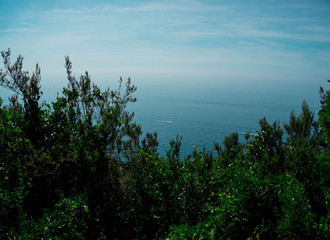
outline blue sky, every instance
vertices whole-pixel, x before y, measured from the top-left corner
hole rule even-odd
[[[40,0],[32,1],[0,0],[0,50],[12,49],[13,56],[23,54],[26,68],[32,71],[36,62],[41,65],[43,84],[55,84],[65,82],[64,56],[69,55],[73,63],[73,71],[78,75],[88,70],[96,82],[131,76],[134,81],[194,81],[202,83],[206,81],[251,81],[255,80],[266,81],[314,81],[319,84],[330,78],[330,0],[274,0],[255,1],[251,0],[231,1],[193,0],[155,1],[143,0],[127,1],[100,1],[65,0],[53,1]]]

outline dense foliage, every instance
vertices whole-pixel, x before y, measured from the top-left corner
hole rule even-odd
[[[41,102],[40,71],[38,64],[32,75],[23,70],[23,59],[20,55],[12,65],[9,50],[2,52],[4,68],[0,70],[0,85],[15,92],[6,106],[0,101],[0,239],[11,239],[330,239],[330,160],[329,156],[330,130],[330,92],[320,88],[321,108],[317,122],[307,103],[303,101],[301,114],[291,113],[290,121],[282,126],[279,122],[270,123],[264,118],[260,120],[260,129],[256,135],[246,134],[244,143],[240,142],[237,133],[226,136],[222,144],[214,143],[217,156],[195,146],[190,156],[180,157],[181,138],[177,136],[171,143],[166,157],[159,157],[157,133],[147,133],[143,139],[141,127],[133,121],[134,114],[126,111],[126,105],[137,100],[131,95],[137,90],[129,79],[122,87],[122,78],[116,91],[108,89],[102,92],[91,80],[87,72],[77,80],[72,74],[72,67],[69,57],[65,58],[68,84],[52,103]]]

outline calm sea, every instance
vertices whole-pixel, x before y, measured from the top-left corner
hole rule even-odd
[[[141,124],[144,132],[152,132],[157,131],[159,140],[159,151],[161,155],[165,155],[165,150],[169,149],[169,141],[176,138],[177,133],[182,137],[181,158],[192,153],[194,144],[202,150],[204,146],[208,150],[213,150],[214,141],[221,143],[225,136],[237,131],[242,140],[244,140],[244,134],[249,131],[255,134],[259,127],[258,122],[264,115],[269,122],[280,121],[281,125],[289,120],[291,110],[294,110],[296,114],[301,112],[301,104],[305,98],[309,105],[315,111],[316,115],[320,107],[318,89],[321,86],[310,82],[301,84],[268,82],[268,83],[258,83],[251,85],[247,84],[204,84],[194,85],[184,84],[182,85],[170,84],[142,86],[138,89],[137,96],[138,101],[130,108],[136,113],[135,118],[137,122]]]
[[[302,102],[305,98],[310,107],[317,113],[320,107],[318,91],[321,83],[326,86],[323,82],[281,82],[261,81],[250,83],[225,83],[221,82],[207,83],[200,82],[186,83],[165,82],[157,83],[135,83],[138,87],[136,94],[137,102],[130,105],[128,109],[135,112],[135,121],[141,125],[143,132],[158,132],[159,148],[160,155],[165,156],[165,150],[169,149],[169,141],[176,138],[177,134],[183,137],[180,156],[184,157],[192,153],[194,144],[201,149],[213,150],[214,141],[222,143],[225,136],[237,131],[243,140],[244,134],[249,131],[255,133],[259,129],[258,122],[264,115],[269,122],[278,121],[282,124],[288,121],[292,110],[299,114]],[[50,87],[43,87],[45,101],[53,100],[56,92],[62,88]],[[0,87],[0,96],[6,101],[8,94],[6,90]]]

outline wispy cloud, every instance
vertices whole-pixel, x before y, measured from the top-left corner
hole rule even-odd
[[[311,41],[322,42],[326,42],[330,41],[330,34],[326,35],[327,34],[319,35],[304,34],[298,33],[290,33],[273,30],[265,30],[255,29],[245,28],[240,34],[241,36],[257,38],[273,38],[278,39],[276,38],[285,39],[289,39],[303,41]]]
[[[26,22],[19,22],[19,24],[29,26],[35,26],[35,24],[34,23]]]
[[[37,28],[32,27],[34,28],[30,27],[25,27],[27,28],[10,28],[0,29],[0,32],[3,33],[23,33],[32,31],[36,29]]]
[[[216,31],[215,30],[185,31],[181,32],[177,32],[177,34],[183,35],[187,37],[203,37],[210,38],[208,37],[214,38],[219,37],[242,38],[249,39],[247,38],[258,39],[262,38],[269,39],[286,39],[302,41],[325,42],[330,42],[330,31],[326,31],[314,30],[322,33],[318,34],[314,34],[304,33],[306,34],[296,32],[296,33],[291,32],[291,33],[274,30],[265,30],[254,28],[249,27],[251,26],[246,26],[232,25],[231,28],[226,28],[220,29]]]
[[[298,27],[298,30],[309,31],[316,33],[322,33],[320,34],[326,33],[330,33],[330,24],[326,26],[315,25],[311,25],[303,26]]]
[[[152,2],[144,2],[141,4],[135,4],[135,6],[129,6],[131,7],[123,6],[116,6],[112,4],[103,4],[99,5],[94,8],[95,11],[116,12],[157,12],[180,11],[185,12],[218,11],[225,11],[229,8],[226,6],[213,6],[196,1],[189,1],[174,1]]]
[[[72,8],[68,9],[61,9],[55,8],[57,9],[51,10],[53,13],[68,14],[79,14],[87,12],[87,10],[83,10],[71,9]],[[91,12],[90,10],[89,12]]]
[[[229,5],[222,1],[180,0],[167,0],[163,1],[98,1],[76,5],[68,4],[52,4],[49,8],[37,9],[21,9],[21,13],[14,16],[4,15],[4,24],[0,29],[0,44],[4,43],[23,51],[36,54],[50,64],[49,56],[54,56],[61,61],[64,55],[70,54],[81,65],[102,73],[123,71],[128,73],[148,74],[164,74],[169,73],[190,76],[209,74],[216,76],[248,73],[254,76],[263,71],[264,76],[277,72],[280,67],[286,73],[310,71],[314,69],[325,72],[324,63],[329,63],[330,41],[330,20],[326,11],[330,5],[325,2],[321,5],[317,2],[301,1],[297,4],[288,4],[285,0],[259,2],[251,1],[239,1],[235,4],[231,1]],[[64,64],[59,64],[60,72]]]
[[[56,8],[49,11],[54,13],[67,14],[73,13],[74,14],[80,14],[93,13],[97,14],[102,13],[141,13],[160,12],[164,12],[168,14],[175,12],[184,12],[188,13],[201,12],[217,12],[228,11],[230,8],[230,6],[224,5],[210,5],[199,1],[189,0],[181,0],[177,1],[164,1],[160,2],[154,1],[145,1],[137,2],[133,1],[131,5],[120,4],[120,2],[98,4],[94,6],[90,7],[81,6],[74,9],[72,8]]]

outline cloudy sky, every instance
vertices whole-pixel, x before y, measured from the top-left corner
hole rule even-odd
[[[314,81],[318,84],[330,78],[330,0],[239,0],[166,0],[162,1],[148,0],[121,1],[103,0],[58,0],[54,1],[38,0],[0,0],[0,50],[12,49],[13,58],[22,53],[27,70],[33,70],[35,62],[40,62],[44,84],[53,84],[65,79],[64,56],[69,55],[73,63],[74,73],[80,74],[87,70],[100,82],[106,79],[130,76],[138,81],[176,81],[193,80],[202,82],[208,79],[214,81],[252,81],[256,79],[264,81]]]

